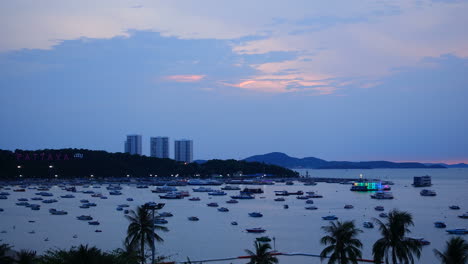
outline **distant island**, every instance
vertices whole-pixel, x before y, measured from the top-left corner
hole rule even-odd
[[[0,178],[16,178],[20,177],[29,178],[53,178],[58,177],[63,178],[86,177],[93,177],[97,178],[106,177],[196,177],[202,178],[215,176],[222,177],[254,177],[259,176],[282,177],[297,177],[298,173],[292,170],[275,165],[258,162],[232,160],[209,160],[202,164],[178,162],[171,159],[165,159],[121,153],[112,153],[104,151],[98,151],[83,149],[45,149],[36,151],[20,150],[11,151],[5,150],[0,150]]]
[[[261,162],[267,164],[271,164],[293,169],[305,168],[312,169],[366,169],[389,168],[445,168],[450,167],[445,164],[426,164],[414,162],[400,162],[378,161],[364,161],[360,162],[338,161],[328,161],[314,157],[298,158],[292,157],[280,152],[274,152],[262,155],[257,155],[246,158],[244,161],[253,162]]]

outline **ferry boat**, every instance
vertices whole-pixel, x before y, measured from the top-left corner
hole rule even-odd
[[[422,196],[436,196],[436,192],[432,190],[424,189],[420,192],[421,197]]]
[[[369,196],[373,199],[377,199],[379,200],[386,199],[394,199],[393,195],[391,194],[393,193],[387,192],[377,192]]]
[[[435,222],[434,225],[436,228],[446,228],[446,224],[444,222],[438,221],[439,222]]]
[[[374,226],[372,222],[367,221],[363,223],[363,227],[366,228],[374,228]]]
[[[327,216],[322,217],[323,220],[336,220],[339,218],[334,215],[329,215]]]
[[[249,233],[264,233],[266,230],[262,228],[249,228],[251,229],[247,229],[245,230]]]
[[[264,215],[259,212],[253,212],[248,214],[250,215],[248,216],[255,217],[264,217],[262,216]]]

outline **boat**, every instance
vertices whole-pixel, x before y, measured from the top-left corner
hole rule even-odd
[[[211,188],[204,187],[200,187],[198,188],[194,188],[192,189],[194,193],[195,192],[212,192],[216,191]]]
[[[61,211],[54,209],[49,209],[50,214],[55,215],[65,215],[69,214],[67,212],[62,210],[63,211]]]
[[[27,202],[19,202],[15,204],[18,206],[27,206],[30,204]]]
[[[89,221],[94,219],[90,216],[88,215],[83,215],[75,217],[79,220],[84,220]]]
[[[72,237],[74,238],[77,238],[78,236],[76,234]]]
[[[27,191],[23,188],[18,188],[20,189],[15,189],[12,191],[17,192],[23,192]]]
[[[260,194],[265,192],[260,188],[244,188],[241,192],[240,190],[240,194]]]
[[[94,231],[97,233],[99,233],[103,231],[98,229]]]
[[[117,207],[116,210],[119,211],[123,211],[123,208],[121,207]]]
[[[448,207],[451,209],[454,210],[459,210],[460,208],[460,207],[456,205],[453,205]]]
[[[308,196],[310,197],[308,198],[323,198],[323,196],[318,194],[313,194]]]
[[[275,195],[278,196],[282,196],[297,195],[302,195],[304,194],[303,191],[291,192],[285,191],[287,190],[282,190],[284,191],[275,191]]]
[[[286,204],[284,205],[283,206],[284,209],[288,209],[290,207]]]
[[[306,204],[314,204],[314,201],[310,199],[306,201]]]
[[[329,215],[327,216],[322,217],[323,220],[336,220],[339,218],[334,215]]]
[[[423,196],[436,196],[436,192],[432,190],[424,189],[422,191],[421,189],[420,195]]]
[[[235,221],[231,222],[231,225],[237,225],[239,224]]]
[[[214,202],[210,203],[208,203],[207,206],[212,207],[218,207],[218,204]]]
[[[20,198],[16,200],[20,201],[28,201],[28,199],[26,198]]]
[[[249,228],[251,229],[247,229],[245,230],[249,233],[262,233],[266,231],[265,229],[261,228]]]
[[[124,210],[124,214],[128,214],[129,212],[129,210]]]
[[[8,199],[8,197],[4,195],[0,195],[0,200],[4,200]]]
[[[227,185],[227,186],[221,188],[221,190],[240,190],[240,187]]]
[[[286,185],[292,185],[295,183],[292,181],[288,181],[287,180]]]
[[[344,206],[344,209],[353,209],[354,207],[355,206],[351,205],[348,204]]]
[[[226,203],[233,204],[238,203],[238,201],[233,199],[226,201]]]
[[[190,216],[192,217],[188,217],[188,220],[193,221],[199,221],[199,218],[195,216]]]
[[[193,197],[188,200],[192,201],[200,201],[200,198],[198,197]]]
[[[116,190],[115,191],[111,191],[110,190],[109,195],[122,195],[122,193],[120,191]],[[102,197],[101,198],[102,200]]]
[[[220,207],[222,208],[218,208],[218,211],[223,212],[229,212],[229,209],[224,207]]]
[[[430,241],[427,240],[423,238],[410,238],[408,239],[413,240],[419,243],[419,244],[424,246],[425,245],[430,245]]]
[[[315,182],[307,182],[302,185],[307,186],[314,186],[318,184]]]
[[[254,199],[255,197],[251,195],[245,194],[240,194],[242,195],[231,196],[232,199]]]
[[[261,242],[271,242],[271,239],[267,236],[262,236],[264,237],[260,237],[256,238],[256,241]]]
[[[167,193],[163,195],[159,195],[160,198],[163,199],[181,199],[184,197],[180,194],[176,193]]]
[[[301,200],[305,200],[309,199],[309,196],[297,196],[296,198]]]
[[[380,212],[379,217],[385,218],[388,218],[388,215],[385,213],[381,213]]]
[[[35,231],[33,230],[27,233],[31,234],[35,234]]]
[[[0,195],[5,196],[7,196],[11,194],[7,192],[6,192],[0,192]]]
[[[163,212],[159,214],[159,217],[171,217],[174,215],[172,213],[168,212]]]
[[[383,200],[388,199],[394,199],[394,196],[391,194],[393,193],[380,191],[378,192],[377,192],[369,196],[373,199]]]
[[[315,206],[309,206],[304,208],[307,210],[315,210],[319,209]]]
[[[281,198],[275,198],[274,201],[281,202],[285,201],[285,198],[279,197]]]
[[[76,197],[70,194],[66,194],[68,195],[59,196],[62,198],[74,198]]]
[[[377,211],[384,211],[384,207],[382,206],[376,206],[374,209]]]
[[[465,213],[461,215],[457,216],[460,218],[464,219],[468,219],[468,212],[466,213]]]
[[[134,201],[134,199],[132,198],[127,198],[126,201]]]
[[[154,220],[154,224],[166,224],[169,222],[165,219],[161,218],[157,218]]]
[[[208,192],[208,195],[215,196],[222,196],[227,195],[227,193],[223,191],[221,191],[217,190],[219,191]]]
[[[89,200],[85,199],[80,200],[81,203],[89,203]]]
[[[253,217],[264,217],[262,216],[264,215],[259,212],[252,212],[247,214],[250,216]]]
[[[58,202],[56,199],[50,199],[48,200],[43,200],[42,203],[44,203],[48,204]]]
[[[457,228],[459,229],[446,230],[446,232],[448,232],[450,234],[468,234],[468,230],[464,228]]]
[[[122,204],[117,206],[120,207],[125,208],[130,206],[127,204]]]
[[[3,212],[5,210],[2,208],[0,208],[0,212]]]
[[[438,228],[446,228],[446,224],[444,222],[438,221],[439,222],[434,222],[435,227]]]
[[[100,222],[96,221],[91,221],[87,223],[90,225],[100,225]]]
[[[104,196],[100,196],[100,199],[108,199],[108,197]]]
[[[366,228],[374,228],[374,226],[372,222],[367,221],[363,223],[363,227]]]

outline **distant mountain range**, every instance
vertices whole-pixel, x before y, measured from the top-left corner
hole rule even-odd
[[[468,168],[468,164],[464,163],[453,164],[439,163],[425,163],[423,164],[431,166],[435,165],[439,165],[447,168]]]
[[[346,161],[328,161],[314,157],[298,158],[292,157],[280,152],[273,152],[262,155],[257,155],[246,158],[245,161],[254,162],[262,162],[268,164],[276,165],[288,168],[332,169],[364,169],[387,168],[445,168],[455,166],[463,167],[468,165],[466,164],[449,165],[445,164],[426,164],[414,162],[401,162],[377,161],[350,162]]]

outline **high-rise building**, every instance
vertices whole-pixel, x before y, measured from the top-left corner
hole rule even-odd
[[[173,143],[175,143],[175,151],[174,149],[175,155],[175,160],[178,161],[190,163],[193,162],[193,142],[192,140],[188,140],[182,139],[184,140],[177,140]]]
[[[151,157],[164,158],[169,158],[169,138],[167,137],[151,137],[150,140],[150,155]]]
[[[125,153],[128,153],[133,155],[137,154],[138,155],[142,155],[142,136],[140,135],[127,135],[127,139],[125,142]]]

